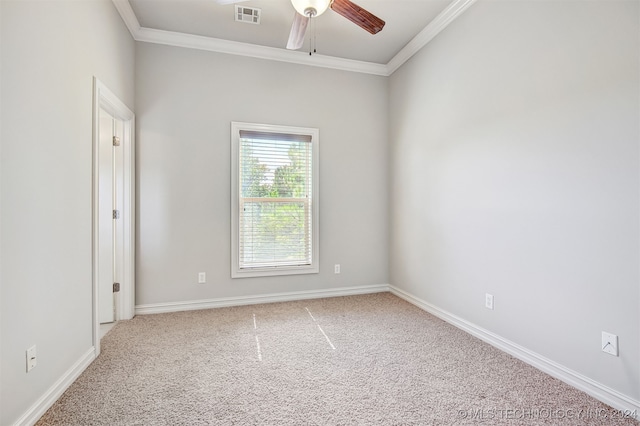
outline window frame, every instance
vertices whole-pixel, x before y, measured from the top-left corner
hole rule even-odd
[[[238,122],[231,122],[231,270],[231,278],[262,277],[319,273],[319,129],[313,128]],[[311,137],[312,160],[311,171],[311,227],[311,265],[268,266],[264,267],[240,268],[240,213],[239,208],[241,200],[240,193],[240,131],[285,134],[307,135]]]

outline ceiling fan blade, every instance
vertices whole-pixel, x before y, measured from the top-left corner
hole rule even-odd
[[[310,18],[302,15],[296,12],[292,25],[288,41],[286,48],[290,50],[295,50],[300,49],[303,45],[306,31]]]
[[[332,10],[354,23],[358,25],[372,34],[376,34],[382,30],[385,24],[383,20],[357,5],[349,0],[333,0],[330,6]]]

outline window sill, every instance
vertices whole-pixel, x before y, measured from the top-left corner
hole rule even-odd
[[[233,269],[231,275],[232,278],[249,278],[260,277],[279,276],[292,275],[315,274],[320,272],[318,266],[310,265],[309,266],[281,267],[250,268],[244,269]]]

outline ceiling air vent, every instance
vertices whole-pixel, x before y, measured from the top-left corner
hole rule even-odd
[[[240,5],[235,5],[235,12],[236,10],[235,19],[236,21],[241,22],[257,24],[260,24],[261,9],[248,7],[244,7]]]

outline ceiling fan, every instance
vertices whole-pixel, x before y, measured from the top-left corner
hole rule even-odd
[[[290,0],[296,11],[286,48],[290,50],[296,50],[302,47],[308,24],[311,18],[319,16],[329,8],[372,34],[376,34],[382,30],[385,24],[383,20],[357,5],[349,0]],[[238,3],[247,0],[216,0],[220,4],[227,4]]]

